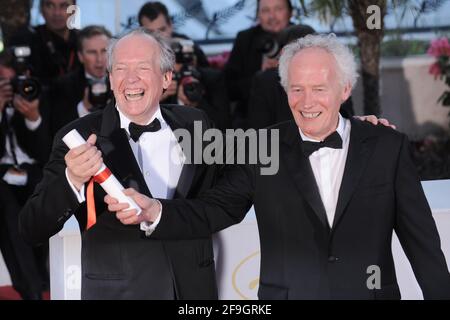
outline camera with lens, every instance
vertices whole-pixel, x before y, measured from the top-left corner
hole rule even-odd
[[[205,88],[201,81],[201,74],[195,66],[194,42],[192,40],[177,38],[171,38],[171,47],[175,54],[176,63],[181,65],[181,69],[177,72],[174,73],[174,80],[176,80],[179,86],[183,86],[183,90],[186,96],[191,102],[195,103],[200,101],[205,93]]]
[[[269,34],[265,35],[260,38],[259,46],[259,49],[263,56],[267,58],[272,59],[276,58],[280,52],[283,46],[279,41],[277,35]]]
[[[176,80],[178,84],[182,86],[184,93],[189,100],[194,103],[200,102],[202,98],[205,93],[205,88],[201,81],[201,75],[199,71],[195,67],[188,65],[183,65],[179,72],[174,73],[174,80]]]
[[[103,79],[88,79],[88,97],[89,103],[93,106],[90,110],[91,112],[102,109],[111,101],[112,97],[110,86],[108,79],[106,77]]]
[[[38,98],[41,92],[42,88],[40,83],[38,79],[34,77],[29,76],[29,58],[31,54],[31,49],[27,46],[19,46],[11,48],[11,51],[13,55],[13,66],[16,72],[16,76],[11,80],[11,84],[13,88],[14,93],[18,94],[27,100],[32,101]]]
[[[194,66],[195,64],[194,42],[192,40],[179,38],[172,38],[170,41],[170,45],[175,55],[175,60],[177,64],[188,65]]]
[[[260,37],[258,45],[259,51],[267,58],[273,59],[278,57],[279,54],[284,46],[293,41],[304,37],[309,34],[314,34],[315,30],[311,27],[307,25],[300,24],[296,25],[292,25],[282,30],[276,34],[266,34]]]

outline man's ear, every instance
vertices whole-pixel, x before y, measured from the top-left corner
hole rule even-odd
[[[350,96],[352,91],[352,87],[350,83],[348,83],[344,86],[341,97],[342,101],[343,102],[347,100]]]
[[[167,89],[170,85],[172,81],[173,73],[172,71],[167,71],[163,76],[163,89]]]
[[[113,76],[111,72],[108,72],[108,76],[111,90],[113,90],[114,86],[113,85]]]
[[[79,61],[83,64],[84,64],[84,60],[83,56],[81,52],[77,50],[77,54]]]

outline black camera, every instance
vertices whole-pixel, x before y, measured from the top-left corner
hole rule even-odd
[[[280,52],[282,48],[282,46],[279,42],[276,35],[268,34],[266,35],[265,35],[260,38],[259,47],[260,52],[266,57],[272,59],[276,58]]]
[[[192,102],[199,102],[205,93],[205,88],[201,81],[201,73],[196,69],[195,64],[194,42],[192,40],[177,38],[171,38],[171,47],[175,54],[175,59],[177,64],[182,64],[180,71],[174,73],[174,80],[176,80],[179,86],[183,86],[184,95]]]
[[[42,90],[41,84],[37,78],[29,76],[29,64],[28,60],[31,54],[30,48],[26,46],[18,46],[12,48],[13,57],[14,57],[13,65],[16,72],[16,77],[11,80],[11,84],[13,88],[14,93],[18,94],[27,100],[32,101],[38,98]]]
[[[172,38],[170,41],[170,45],[175,55],[175,60],[177,64],[188,65],[195,65],[194,42],[191,40],[179,38]]]
[[[102,109],[109,103],[112,97],[110,87],[109,80],[105,77],[104,79],[88,79],[88,99],[92,106],[90,110],[91,112]]]
[[[283,47],[293,41],[304,37],[309,34],[314,34],[315,30],[311,27],[307,25],[297,24],[299,25],[292,25],[282,30],[276,34],[265,34],[261,36],[259,40],[258,47],[261,53],[266,57],[272,59],[277,58]]]
[[[179,72],[174,73],[174,79],[179,83],[177,84],[183,86],[184,93],[188,99],[192,102],[199,102],[202,98],[205,93],[205,88],[201,81],[201,74],[197,69],[192,66],[188,65],[184,65]]]

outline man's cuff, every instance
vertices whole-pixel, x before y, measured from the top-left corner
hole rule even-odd
[[[151,235],[156,228],[159,223],[161,219],[162,211],[162,205],[160,201],[156,199],[155,199],[158,203],[160,208],[157,219],[152,223],[145,221],[141,222],[140,225],[140,229],[146,233],[144,234],[148,237]]]
[[[68,176],[68,170],[66,167],[65,173],[68,183],[71,188],[76,196],[79,203],[86,201],[85,195],[84,194],[85,189],[85,185],[83,184],[80,189],[80,191],[79,192],[70,180]]]
[[[40,115],[39,118],[35,121],[31,121],[27,119],[25,119],[25,123],[27,128],[31,131],[35,131],[40,125],[42,122],[42,118]]]

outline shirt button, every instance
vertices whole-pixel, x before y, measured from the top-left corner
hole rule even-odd
[[[145,176],[150,176],[150,172],[148,171],[147,170],[145,174],[147,175]]]
[[[328,262],[332,263],[338,261],[339,259],[337,257],[333,256],[329,256],[328,258]]]

